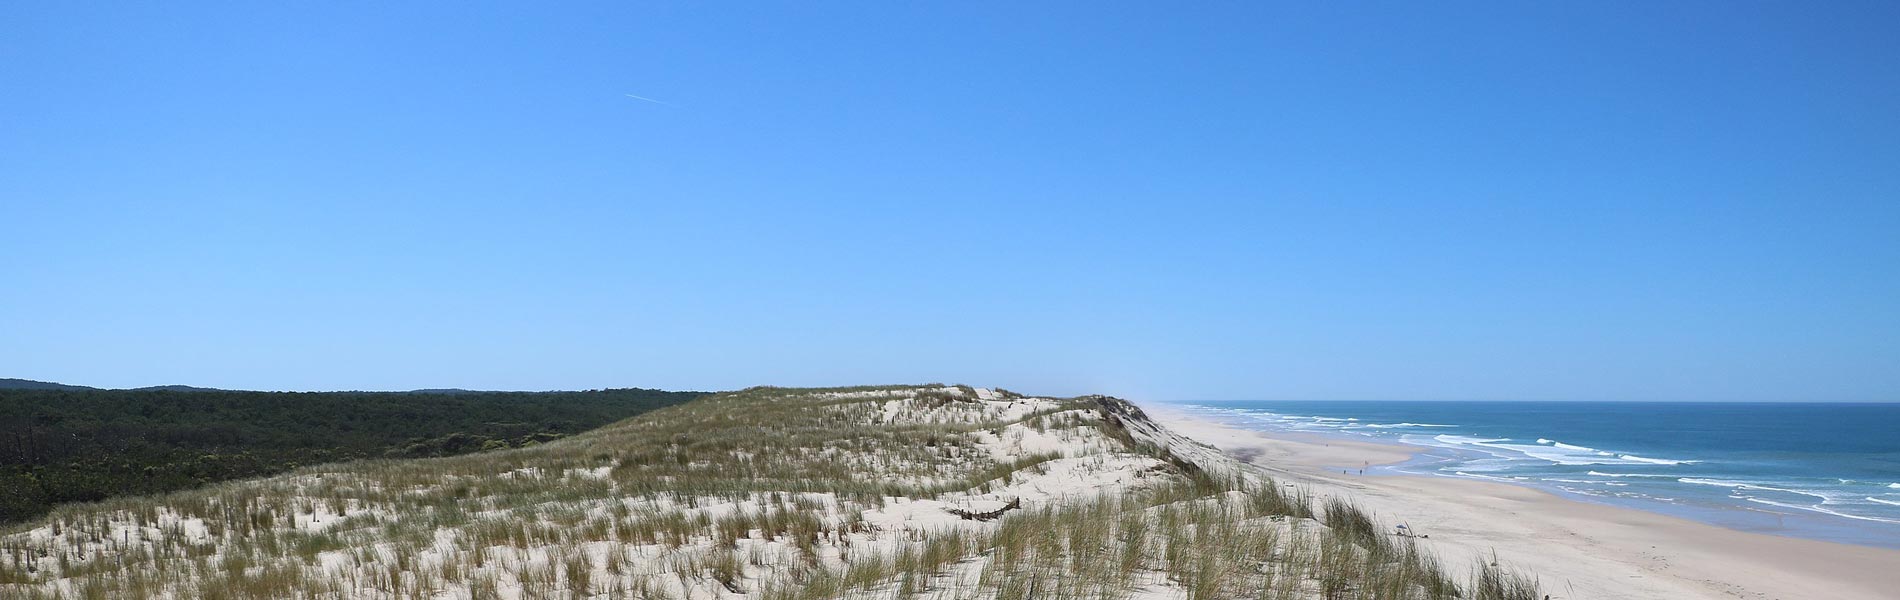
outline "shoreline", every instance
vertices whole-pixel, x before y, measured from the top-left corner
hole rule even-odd
[[[1686,519],[1728,530],[1889,550],[1900,551],[1900,538],[1870,538],[1864,530],[1851,535],[1841,533],[1855,524],[1828,520],[1817,515],[1791,515],[1766,511],[1746,506],[1724,507],[1691,506],[1651,500],[1627,499],[1612,499],[1573,492],[1538,480],[1518,480],[1472,475],[1462,478],[1410,470],[1406,467],[1419,467],[1426,459],[1437,458],[1430,448],[1384,440],[1370,439],[1334,431],[1297,432],[1291,431],[1262,432],[1277,438],[1320,444],[1324,447],[1335,444],[1362,449],[1366,452],[1388,451],[1407,454],[1404,460],[1372,460],[1362,475],[1427,477],[1472,481],[1488,481],[1539,490],[1570,501],[1642,511]],[[1778,527],[1763,527],[1768,518],[1772,514]],[[1782,526],[1783,519],[1800,523],[1795,527]],[[1349,468],[1349,464],[1324,465],[1333,468]],[[1237,428],[1248,431],[1259,431],[1241,427]]]
[[[1350,465],[1372,467],[1404,463],[1417,453],[1404,446],[1310,434],[1254,431],[1217,423],[1163,404],[1143,407],[1167,427],[1310,490],[1317,499],[1335,496],[1351,499],[1389,524],[1404,523],[1427,538],[1418,541],[1454,571],[1492,558],[1538,577],[1551,599],[1584,598],[1676,599],[1681,598],[1750,598],[1796,600],[1805,598],[1870,599],[1890,598],[1900,591],[1900,550],[1740,531],[1666,514],[1570,498],[1538,488],[1514,484],[1403,473],[1358,474]]]

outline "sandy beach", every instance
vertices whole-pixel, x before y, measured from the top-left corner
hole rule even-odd
[[[1143,407],[1169,428],[1264,468],[1282,480],[1309,488],[1316,498],[1345,496],[1390,523],[1405,523],[1428,538],[1419,541],[1454,571],[1495,556],[1501,563],[1535,574],[1551,599],[1842,599],[1889,600],[1900,597],[1900,551],[1735,531],[1667,515],[1572,500],[1528,487],[1442,477],[1341,473],[1341,467],[1401,463],[1412,454],[1403,446],[1285,433],[1270,434],[1231,427],[1191,416],[1163,405]]]

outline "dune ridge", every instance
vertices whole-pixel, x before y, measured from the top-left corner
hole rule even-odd
[[[0,598],[1130,598],[1536,598],[1536,585],[1507,566],[1448,564],[1339,497],[1317,498],[1177,432],[1128,402],[1110,397],[1042,398],[983,388],[933,385],[822,389],[756,388],[702,398],[548,444],[438,459],[376,460],[311,467],[280,476],[165,495],[66,507],[0,536]]]

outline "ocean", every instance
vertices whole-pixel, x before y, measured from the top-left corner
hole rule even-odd
[[[1295,431],[1407,444],[1419,452],[1413,460],[1374,472],[1444,476],[1507,482],[1546,489],[1572,498],[1667,513],[1734,529],[1900,549],[1900,404],[1551,402],[1275,401],[1224,401],[1175,404],[1187,412],[1234,426],[1267,431]]]

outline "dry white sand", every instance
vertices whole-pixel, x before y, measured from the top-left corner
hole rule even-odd
[[[1570,500],[1540,490],[1506,484],[1427,476],[1341,474],[1340,466],[1402,462],[1412,453],[1404,446],[1281,433],[1268,434],[1225,426],[1161,406],[1145,406],[1151,416],[1177,432],[1265,468],[1281,479],[1307,486],[1318,497],[1344,495],[1388,523],[1402,522],[1431,538],[1420,541],[1452,570],[1495,556],[1503,563],[1536,575],[1552,599],[1773,599],[1900,600],[1900,551],[1736,531],[1650,512]]]

